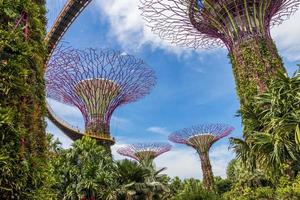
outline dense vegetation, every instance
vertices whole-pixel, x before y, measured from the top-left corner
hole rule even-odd
[[[242,106],[240,112],[245,129],[243,139],[231,138],[231,144],[237,156],[229,165],[227,171],[227,178],[214,177],[214,191],[207,191],[200,180],[192,179],[181,180],[177,177],[172,179],[163,173],[164,169],[157,169],[152,163],[142,164],[128,160],[114,161],[106,151],[93,140],[87,137],[75,142],[70,149],[62,149],[58,141],[54,141],[51,136],[46,137],[44,120],[45,112],[44,82],[43,78],[46,53],[43,41],[45,34],[45,9],[43,0],[0,0],[0,128],[1,132],[0,143],[0,199],[23,199],[27,200],[36,199],[63,199],[158,200],[212,200],[216,199],[233,200],[255,200],[259,199],[280,200],[295,200],[300,199],[300,84],[300,75],[297,71],[291,78],[284,73],[281,60],[272,42],[267,49],[267,42],[263,41],[253,45],[240,46],[231,57],[238,83],[238,92],[241,97]],[[14,26],[23,13],[29,14],[27,22],[22,21],[18,26]],[[247,73],[255,74],[247,69],[257,70],[257,76],[262,77],[260,81]],[[270,73],[265,77],[265,72],[262,66],[267,66]],[[251,51],[256,51],[258,58],[252,57]],[[24,28],[28,28],[24,33]]]
[[[43,0],[1,0],[0,3],[0,106],[0,128],[1,132],[0,143],[0,199],[34,199],[41,196],[47,184],[47,171],[46,140],[44,116],[45,116],[44,97],[44,87],[43,72],[45,56],[45,48],[44,44],[45,30],[45,9]],[[15,25],[23,15],[24,19],[20,21],[18,26]]]
[[[103,148],[99,146],[92,139],[88,138],[75,142],[71,149],[66,150],[52,147],[52,165],[53,179],[52,190],[58,199],[111,199],[182,200],[204,199],[245,200],[268,199],[291,200],[300,198],[300,176],[298,172],[300,168],[299,149],[300,134],[299,130],[300,110],[300,75],[297,71],[291,79],[285,74],[280,74],[279,78],[270,82],[270,89],[255,97],[258,106],[254,109],[248,110],[246,123],[255,130],[259,129],[263,131],[253,131],[251,135],[246,135],[244,139],[231,138],[232,147],[236,152],[237,157],[229,165],[227,171],[227,180],[215,176],[215,191],[206,191],[201,181],[194,179],[181,180],[177,177],[172,179],[162,173],[164,169],[158,170],[152,164],[146,165],[127,160],[119,161],[113,161]]]
[[[235,183],[234,188],[228,195],[233,199],[299,199],[299,177],[298,173],[300,169],[299,149],[300,133],[299,124],[300,126],[300,75],[298,71],[290,78],[282,72],[277,79],[271,81],[269,89],[265,92],[255,97],[256,106],[241,111],[244,116],[243,124],[248,126],[248,131],[244,133],[244,139],[231,138],[231,142],[237,156],[237,160],[233,162],[230,168],[234,171],[231,176]]]
[[[177,177],[171,179],[166,175],[162,173],[164,169],[157,170],[153,164],[148,165],[140,164],[134,161],[129,160],[113,161],[110,156],[103,147],[99,146],[95,140],[85,137],[81,140],[76,141],[70,149],[65,150],[59,147],[59,143],[53,141],[50,136],[51,168],[52,178],[51,189],[45,197],[57,199],[90,199],[135,200],[174,200],[185,199],[190,200],[195,199],[219,199],[221,194],[229,190],[231,183],[216,176],[217,192],[207,192],[200,181],[195,179],[189,179],[182,181]]]

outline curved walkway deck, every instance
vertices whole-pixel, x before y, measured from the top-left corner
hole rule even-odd
[[[63,120],[57,116],[48,103],[46,103],[47,113],[47,115],[49,119],[52,122],[64,133],[71,139],[73,140],[73,141],[81,138],[84,134],[78,128],[71,125]]]
[[[79,15],[86,7],[92,0],[68,0],[68,1],[56,19],[53,25],[50,30],[47,34],[45,39],[48,46],[48,50],[50,56],[52,54],[51,53],[65,33],[71,25]]]

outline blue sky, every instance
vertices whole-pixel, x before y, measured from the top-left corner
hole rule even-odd
[[[227,50],[222,48],[210,50],[196,50],[180,48],[161,40],[146,27],[138,9],[138,0],[94,0],[81,14],[67,32],[63,39],[75,48],[109,48],[116,49],[126,52],[142,59],[155,70],[157,77],[157,85],[150,94],[140,101],[121,107],[114,112],[111,124],[112,134],[116,138],[117,142],[113,149],[115,159],[123,158],[114,152],[118,147],[135,142],[167,142],[167,135],[173,131],[201,123],[225,123],[233,125],[236,129],[231,136],[236,137],[241,137],[241,121],[234,115],[239,108],[239,103],[236,93],[234,79],[227,55]],[[194,150],[183,145],[173,144],[173,150],[155,159],[158,167],[167,167],[167,172],[170,176],[191,177],[201,178],[200,162]],[[298,37],[300,33],[300,26],[296,19],[300,17],[300,12],[297,12],[291,19],[280,26],[272,29],[272,34],[283,58],[287,69],[290,73],[297,69],[296,63],[300,63],[300,41]],[[234,157],[233,153],[228,150],[228,138],[225,138],[214,145],[210,153],[213,169],[215,175],[225,176],[227,163]],[[63,119],[75,126],[83,128],[83,120],[80,112],[75,108],[51,101],[52,109]],[[47,0],[49,22],[48,27],[52,24],[54,18],[66,0]],[[58,130],[50,121],[47,129],[62,141],[64,147],[68,147],[72,142]]]

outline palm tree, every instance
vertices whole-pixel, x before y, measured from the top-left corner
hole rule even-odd
[[[144,183],[146,178],[146,177],[150,175],[150,171],[149,170],[142,167],[136,162],[126,159],[123,160],[115,162],[117,166],[116,171],[119,187],[117,189],[118,199],[124,199],[128,200],[133,199],[133,198],[137,193],[137,185],[140,183]]]
[[[157,199],[162,200],[165,192],[168,192],[168,180],[166,176],[159,174],[163,169],[156,171],[153,165],[144,166],[136,162],[125,159],[125,160],[118,161],[116,162],[119,187],[117,190],[118,195],[118,199],[124,199],[128,200],[135,199],[143,199],[148,200]]]

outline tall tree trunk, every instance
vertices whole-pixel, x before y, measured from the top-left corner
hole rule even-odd
[[[242,119],[244,123],[245,129],[244,134],[251,134],[251,130],[247,130],[247,123],[245,123],[246,118],[243,112],[245,109],[250,110],[255,106],[255,101],[254,97],[259,94],[267,90],[269,86],[270,82],[276,78],[279,72],[285,72],[281,57],[279,55],[275,45],[273,41],[270,37],[266,36],[264,37],[257,37],[235,45],[230,51],[229,57],[230,56],[236,83],[237,92],[240,100],[240,104]]]
[[[213,174],[212,169],[209,158],[209,153],[207,152],[203,152],[199,154],[201,162],[201,166],[203,177],[203,186],[208,190],[214,190],[214,178]]]

